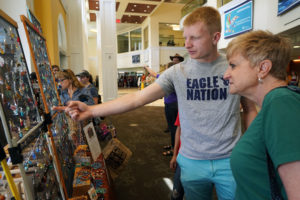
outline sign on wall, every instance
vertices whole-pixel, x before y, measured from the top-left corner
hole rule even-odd
[[[135,64],[140,63],[140,55],[132,55],[132,63]]]
[[[225,11],[225,23],[224,29],[225,27],[224,35],[224,39],[229,38],[248,31],[253,29],[253,2],[251,1],[247,1],[229,10]]]
[[[289,10],[297,5],[299,5],[300,4],[300,0],[278,0],[278,13],[276,14],[280,15]]]

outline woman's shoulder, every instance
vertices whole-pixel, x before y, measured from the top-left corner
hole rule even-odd
[[[286,86],[288,87],[284,87],[276,88],[272,90],[267,94],[265,98],[264,103],[266,105],[270,104],[272,102],[276,102],[280,103],[281,102],[285,104],[287,101],[296,102],[300,102],[300,88],[296,87]]]

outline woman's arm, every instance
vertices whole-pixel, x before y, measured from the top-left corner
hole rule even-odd
[[[176,161],[179,149],[180,144],[181,128],[182,127],[178,126],[177,127],[175,135],[175,142],[174,146],[172,160],[171,158],[170,164],[170,168],[174,170],[176,169],[177,163]]]
[[[299,200],[300,198],[300,161],[294,161],[296,162],[292,162],[280,165],[278,168],[278,172],[282,181],[283,184],[289,200]]]

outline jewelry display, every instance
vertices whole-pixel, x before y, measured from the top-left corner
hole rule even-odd
[[[42,88],[42,90],[45,96],[46,105],[48,109],[52,116],[55,112],[50,109],[54,106],[59,106],[58,95],[56,88],[52,71],[50,66],[51,66],[48,55],[47,50],[45,38],[41,36],[39,32],[36,31],[33,25],[29,26],[28,22],[25,27],[28,34],[28,40],[30,44],[29,46],[30,46],[34,55],[35,66],[37,66],[37,72],[36,72],[39,76],[38,81],[41,82]],[[45,104],[44,101],[43,104]]]
[[[90,148],[87,144],[87,140],[83,133],[84,123],[88,124],[90,121],[77,123],[72,120],[63,112],[58,112],[52,111],[51,107],[60,105],[60,100],[57,89],[48,54],[46,41],[42,34],[41,25],[29,9],[28,12],[32,22],[31,24],[26,17],[21,16],[29,46],[34,68],[36,73],[37,81],[34,90],[31,82],[27,65],[20,40],[17,28],[17,23],[0,10],[0,110],[2,124],[5,129],[4,131],[9,145],[9,152],[13,165],[10,170],[14,169],[18,170],[18,177],[23,176],[21,181],[23,185],[19,184],[19,191],[22,196],[25,192],[28,199],[44,200],[57,199],[57,200],[68,199],[72,196],[76,199],[80,199],[82,194],[82,199],[87,199],[85,195],[93,186],[93,198],[104,199],[109,199],[108,195],[109,191],[109,180],[103,156],[102,153],[96,161],[97,155],[92,158]],[[114,159],[120,162],[124,160],[123,156],[117,151],[113,151]],[[39,111],[34,91],[38,91],[41,108]],[[114,129],[106,126],[105,129]],[[0,169],[0,184],[1,182],[1,171]],[[94,134],[89,133],[90,137]],[[2,194],[0,189],[0,197]]]
[[[31,23],[33,24],[36,31],[42,34],[43,33],[41,28],[41,24],[40,23],[37,19],[33,14],[30,9],[27,9],[28,17]]]
[[[35,96],[34,98],[26,62],[24,58],[24,55],[16,27],[15,27],[3,18],[0,18],[0,99],[10,131],[11,138],[15,138],[18,140],[24,137],[26,133],[41,121],[36,105]]]

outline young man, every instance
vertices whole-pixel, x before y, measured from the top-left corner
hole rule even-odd
[[[88,106],[79,102],[71,102],[67,108],[53,108],[57,110],[64,110],[70,114],[73,119],[80,120],[96,116],[104,116],[121,113],[137,108],[176,91],[178,102],[178,107],[181,125],[181,146],[177,160],[181,170],[181,180],[183,185],[187,200],[204,199],[211,199],[213,185],[215,185],[217,193],[219,199],[234,199],[236,185],[232,175],[229,163],[229,159],[232,149],[240,137],[241,133],[241,124],[239,107],[240,103],[240,96],[236,95],[229,95],[228,82],[223,79],[223,75],[228,65],[225,56],[219,54],[217,50],[217,44],[220,38],[221,26],[221,18],[219,13],[216,9],[209,7],[202,7],[194,10],[184,21],[184,31],[185,45],[191,57],[192,58],[173,66],[167,70],[158,78],[156,82],[143,90],[139,92],[123,96],[115,100],[100,105],[92,106]],[[246,118],[247,125],[249,125],[256,114],[255,104],[246,99],[242,102]]]

